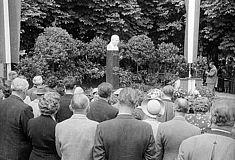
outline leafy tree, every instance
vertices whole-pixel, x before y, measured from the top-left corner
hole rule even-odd
[[[96,36],[102,37],[105,39],[109,39],[112,34],[117,34],[123,39],[127,40],[134,35],[146,33],[148,28],[151,27],[146,20],[142,15],[141,9],[138,4],[137,0],[95,0],[81,1],[69,0],[63,1],[65,0],[56,0],[57,3],[61,5],[61,9],[66,12],[70,14],[73,22],[69,25],[65,26],[68,31],[71,32],[73,31],[77,33],[75,36],[86,41],[88,41]]]
[[[218,55],[218,53],[224,52],[228,54],[234,54],[235,52],[235,20],[234,22],[235,16],[235,2],[232,0],[215,0],[217,1],[209,0],[203,0],[202,3],[202,10],[203,14],[201,20],[202,26],[200,32],[203,45],[203,49],[209,56],[211,60],[217,61]]]
[[[37,57],[40,57],[45,60],[50,67],[48,68],[51,68],[52,73],[57,72],[61,74],[62,75],[64,75],[73,74],[69,72],[71,68],[75,67],[72,58],[78,54],[76,48],[76,43],[72,36],[70,35],[64,30],[60,28],[54,27],[49,27],[44,30],[44,31],[37,39],[35,46],[34,55],[35,53]]]
[[[45,27],[54,26],[58,26],[62,23],[66,23],[69,16],[70,15],[60,10],[60,5],[59,5],[53,0],[21,0],[21,48],[22,50],[26,50],[28,52],[33,50],[34,44],[36,39],[40,33],[42,33]]]
[[[149,33],[148,36],[153,40],[155,44],[158,44],[162,42],[166,42],[168,43],[172,42],[177,45],[177,46],[182,47],[184,38],[184,30],[185,10],[184,1],[182,0],[138,0],[138,4],[140,5],[141,11],[146,19],[150,22],[148,22],[152,27],[147,28]]]
[[[134,36],[130,39],[128,40],[127,45],[128,50],[127,53],[131,60],[132,60],[136,63],[137,69],[137,73],[140,66],[140,70],[144,65],[147,65],[151,60],[155,58],[155,47],[152,41],[148,36],[144,35],[140,35],[138,36]]]

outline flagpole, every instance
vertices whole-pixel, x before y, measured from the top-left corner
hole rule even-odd
[[[196,60],[198,49],[198,39],[199,27],[200,9],[200,0],[185,0],[186,12],[187,17],[186,25],[184,49],[184,54],[186,58],[186,60],[189,66],[188,78],[187,83],[188,81],[188,89],[187,87],[188,92],[191,92],[195,90],[195,80],[192,76],[191,70],[193,62]]]
[[[10,34],[9,17],[9,7],[8,0],[3,0],[3,10],[4,26],[4,39],[5,45],[4,43],[5,47],[5,55],[6,71],[8,77],[8,74],[11,70],[11,56],[10,39]]]

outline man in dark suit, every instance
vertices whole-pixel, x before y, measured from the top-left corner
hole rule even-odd
[[[175,106],[174,109],[175,113],[175,117],[172,120],[162,123],[159,125],[156,139],[157,159],[158,160],[172,160],[176,158],[178,154],[178,150],[181,143],[184,140],[195,135],[197,135],[201,132],[199,128],[189,123],[185,120],[185,113],[187,112],[188,108],[188,104],[187,100],[182,98],[178,98],[175,102]]]
[[[65,87],[65,94],[61,97],[60,106],[60,107],[57,113],[56,114],[55,119],[56,117],[57,122],[61,122],[65,120],[70,118],[71,117],[73,113],[72,112],[69,108],[70,103],[74,93],[74,90],[76,86],[76,81],[74,77],[70,76],[69,76],[65,78],[63,82]]]
[[[157,120],[160,122],[165,122],[173,119],[174,117],[174,113],[173,108],[174,104],[172,100],[173,95],[174,91],[174,87],[170,85],[166,85],[168,86],[163,87],[162,92],[163,92],[163,96],[161,97],[164,103],[165,108],[165,112],[164,112],[163,116],[159,117],[157,117]]]
[[[25,160],[29,159],[29,154],[30,156],[31,149],[28,137],[27,136],[27,132],[28,120],[34,117],[33,116],[32,108],[24,103],[23,100],[24,100],[26,96],[26,92],[29,86],[27,80],[19,78],[15,78],[12,82],[11,86],[12,90],[12,95],[9,97],[0,102],[0,159],[3,160]]]
[[[179,151],[178,160],[234,160],[235,158],[235,140],[233,136],[231,131],[233,127],[234,121],[233,114],[235,114],[230,108],[232,108],[225,101],[221,100],[216,100],[214,104],[214,106],[211,113],[212,119],[212,124],[211,129],[207,131],[207,133],[200,135],[194,136],[184,140],[180,146]]]
[[[151,126],[145,122],[137,120],[132,116],[132,112],[133,112],[137,102],[138,96],[135,90],[131,88],[124,88],[120,93],[118,98],[119,102],[119,113],[117,118],[100,123],[97,128],[96,133],[95,142],[93,152],[93,156],[94,160],[128,160],[156,160],[156,151],[153,133]]]
[[[118,113],[118,109],[115,108],[108,103],[108,101],[112,93],[112,88],[113,88],[111,84],[110,83],[102,82],[98,87],[98,99],[90,103],[90,109],[88,110],[87,117],[91,120],[97,121],[98,122],[102,122],[106,120],[112,119],[116,117]]]

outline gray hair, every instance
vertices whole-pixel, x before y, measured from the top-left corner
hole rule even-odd
[[[121,90],[119,95],[118,98],[120,105],[124,105],[123,104],[128,106],[132,108],[136,108],[135,107],[138,101],[138,96],[139,98],[137,91],[135,89],[128,87],[129,88],[124,88]]]
[[[39,99],[39,101],[38,105],[42,115],[52,115],[56,113],[59,109],[60,105],[60,95],[56,92],[49,92],[45,94]]]
[[[29,85],[27,80],[22,78],[16,77],[18,78],[16,78],[12,81],[11,88],[13,91],[24,91],[28,89]]]
[[[89,106],[89,98],[84,94],[75,94],[72,99],[71,102],[71,109],[76,111],[77,110],[84,110],[88,108]]]
[[[223,126],[233,126],[234,124],[234,117],[235,113],[234,109],[230,106],[229,105],[227,102],[228,101],[222,100],[216,100],[213,104],[213,108],[211,112],[212,119],[212,123],[216,124],[214,125]]]

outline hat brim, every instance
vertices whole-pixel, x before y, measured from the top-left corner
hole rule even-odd
[[[157,118],[157,116],[160,115],[162,116],[163,115],[165,111],[165,107],[164,103],[161,99],[157,98],[149,98],[144,100],[143,100],[141,104],[141,108],[144,113],[149,117],[153,118]],[[158,100],[161,105],[161,109],[158,115],[155,115],[149,113],[148,108],[147,110],[147,105],[150,100]]]

